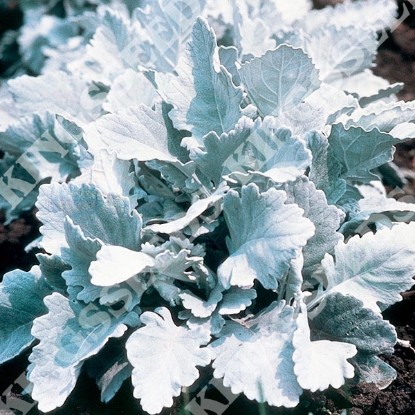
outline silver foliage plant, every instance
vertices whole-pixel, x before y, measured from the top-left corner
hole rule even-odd
[[[397,377],[395,371],[377,356],[392,352],[397,339],[395,329],[380,313],[402,298],[399,294],[412,286],[415,273],[415,205],[388,199],[379,182],[378,168],[391,160],[395,145],[415,136],[415,104],[396,101],[395,94],[403,85],[389,83],[369,71],[385,29],[397,26],[394,0],[347,1],[337,7],[314,11],[307,0],[253,0],[222,2],[210,0],[160,0],[122,3],[115,1],[66,1],[66,19],[55,19],[30,2],[24,2],[27,18],[19,40],[27,63],[39,76],[20,75],[2,87],[0,145],[6,156],[1,160],[0,201],[9,221],[36,204],[42,237],[31,245],[44,249],[32,270],[7,272],[0,286],[0,363],[6,362],[32,346],[28,376],[31,394],[44,413],[63,405],[72,390],[83,367],[97,380],[103,402],[109,402],[129,376],[144,411],[156,415],[199,378],[199,367],[212,365],[214,376],[235,393],[276,406],[295,407],[304,389],[313,391],[342,386],[350,377],[385,388]],[[126,345],[107,361],[103,360],[114,341]],[[48,22],[48,29],[39,33],[41,23]],[[44,37],[43,48],[39,49],[38,37]]]

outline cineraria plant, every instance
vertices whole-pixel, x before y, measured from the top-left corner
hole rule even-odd
[[[282,0],[215,2],[211,0],[157,0],[138,3],[67,1],[67,19],[51,22],[37,78],[25,75],[13,79],[2,89],[0,148],[6,153],[2,161],[1,202],[9,221],[36,204],[42,237],[31,245],[41,247],[37,264],[28,272],[17,270],[7,273],[0,286],[0,363],[8,361],[30,347],[29,388],[41,411],[48,412],[64,404],[83,369],[96,378],[103,402],[111,400],[127,378],[131,377],[135,396],[148,413],[157,414],[199,378],[199,367],[212,366],[214,376],[235,393],[275,406],[295,407],[304,389],[313,391],[342,386],[351,377],[385,388],[396,378],[395,370],[378,357],[392,352],[397,339],[395,329],[380,313],[402,298],[399,294],[412,286],[415,273],[415,242],[414,205],[387,198],[379,180],[378,168],[392,159],[394,145],[415,136],[415,104],[396,101],[394,94],[403,86],[378,78],[369,70],[385,27],[396,25],[394,1],[355,1],[319,11],[311,10],[307,0],[286,2]],[[40,43],[27,41],[39,35],[29,19],[22,33],[27,55]]]

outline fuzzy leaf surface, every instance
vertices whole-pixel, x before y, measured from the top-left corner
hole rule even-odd
[[[289,267],[289,263],[296,255],[296,251],[305,246],[308,240],[313,236],[315,228],[311,221],[303,217],[303,210],[296,205],[285,203],[287,197],[285,192],[272,188],[261,194],[257,185],[251,184],[242,188],[240,197],[236,191],[230,190],[224,199],[224,213],[230,232],[230,238],[227,242],[230,255],[218,269],[218,275],[222,285],[226,288],[235,285],[242,287],[249,287],[253,285],[254,279],[258,279],[265,288],[272,289],[278,289],[278,281]]]
[[[239,71],[240,76],[249,96],[253,103],[258,109],[261,116],[272,115],[278,116],[285,111],[293,109],[309,95],[319,88],[320,83],[318,70],[314,66],[310,57],[303,50],[294,48],[288,45],[281,45],[275,49],[268,51],[261,57],[252,59],[243,65]]]
[[[127,340],[126,346],[128,358],[133,366],[132,381],[134,388],[134,397],[140,399],[143,409],[151,414],[156,414],[162,411],[163,407],[171,407],[173,403],[173,397],[178,396],[183,386],[190,386],[199,376],[196,366],[206,366],[211,360],[209,349],[201,347],[209,341],[210,337],[209,333],[200,329],[191,330],[184,326],[175,326],[168,309],[161,307],[152,312],[146,312],[141,315],[141,322],[146,325],[138,329]]]
[[[35,266],[29,272],[25,272],[18,269],[5,274],[0,285],[0,363],[6,362],[19,354],[26,348],[32,344],[35,339],[31,334],[31,330],[34,319],[46,313],[47,309],[43,303],[43,298],[51,293],[52,289],[47,283],[41,273],[39,267]]]
[[[231,389],[234,394],[243,393],[251,400],[255,399],[259,402],[267,402],[271,405],[278,406],[293,407],[297,405],[302,390],[296,379],[292,357],[294,350],[292,343],[292,338],[296,325],[291,307],[285,306],[285,302],[274,302],[255,317],[240,323],[236,321],[227,321],[218,338],[209,347],[213,354],[214,377],[223,379],[223,384]]]
[[[31,397],[39,402],[39,409],[44,412],[50,411],[62,405],[74,387],[84,361],[89,357],[95,354],[103,347],[110,337],[120,337],[128,327],[123,323],[135,325],[140,321],[135,313],[126,314],[120,319],[116,318],[103,308],[92,303],[86,306],[79,302],[73,302],[58,293],[54,293],[43,300],[50,313],[35,319],[31,334],[41,342],[34,347],[29,359],[30,363],[28,378],[34,385]]]
[[[402,223],[394,226],[390,229],[382,229],[375,234],[367,233],[363,237],[355,236],[350,239],[347,244],[341,242],[336,246],[334,254],[336,258],[335,262],[331,255],[327,254],[322,262],[323,267],[326,274],[328,283],[325,291],[318,295],[315,301],[319,301],[331,293],[339,292],[344,295],[352,295],[363,302],[364,307],[379,312],[402,299],[400,293],[409,289],[414,284],[415,266],[413,259],[415,252],[415,223],[408,224]]]
[[[190,131],[198,143],[202,145],[202,137],[212,131],[220,135],[231,131],[242,115],[240,106],[243,96],[242,89],[234,86],[231,75],[225,68],[220,66],[217,51],[216,38],[214,33],[205,20],[199,18],[194,25],[191,39],[185,57],[181,58],[176,69],[178,77],[172,78],[163,88],[162,93],[167,101],[175,107],[169,114],[176,129]]]
[[[354,375],[354,368],[347,360],[352,357],[358,352],[354,345],[342,342],[324,340],[310,341],[310,330],[307,315],[306,307],[303,303],[301,306],[301,312],[297,318],[297,329],[294,334],[293,339],[293,343],[295,350],[293,354],[294,370],[298,381],[302,388],[311,390],[313,392],[319,390],[323,391],[331,385],[335,388],[341,387],[344,383],[344,378],[352,378]]]

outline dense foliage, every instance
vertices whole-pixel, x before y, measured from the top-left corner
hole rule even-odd
[[[174,398],[199,377],[198,367],[212,365],[215,376],[236,393],[276,406],[295,407],[304,388],[313,391],[339,386],[354,376],[383,388],[393,381],[397,373],[377,356],[392,352],[397,339],[395,328],[383,319],[381,312],[401,299],[400,293],[412,287],[415,270],[415,205],[386,198],[377,169],[392,159],[394,145],[415,136],[415,103],[397,102],[394,94],[403,86],[375,77],[369,69],[386,28],[396,24],[393,0],[347,2],[334,8],[312,10],[307,0],[284,0],[215,2],[211,0],[121,2],[68,0],[60,16],[45,13],[46,7],[25,1],[25,22],[19,40],[26,68],[38,76],[22,75],[8,81],[1,89],[0,149],[6,153],[1,161],[0,202],[10,221],[36,204],[42,237],[32,244],[45,250],[29,273],[17,269],[5,275],[0,287],[0,363],[5,362],[32,346],[29,369],[30,392],[44,413],[61,406],[72,391],[82,367],[97,380],[103,402],[108,402],[131,375],[134,391],[144,410],[153,415],[172,405]],[[108,361],[109,338],[124,345]]]

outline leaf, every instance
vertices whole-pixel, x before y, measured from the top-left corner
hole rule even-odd
[[[104,245],[97,253],[96,260],[91,262],[88,271],[92,277],[91,282],[92,284],[100,286],[111,286],[125,281],[131,278],[135,275],[154,266],[154,259],[150,256],[142,252],[134,251],[120,246]]]
[[[63,272],[62,275],[68,286],[67,291],[71,299],[75,299],[88,303],[99,299],[100,304],[111,305],[123,300],[125,309],[131,311],[140,301],[141,297],[145,290],[141,281],[130,278],[126,283],[118,284],[112,284],[114,291],[111,292],[107,287],[98,286],[92,283],[91,276],[89,269],[93,261],[96,261],[97,254],[102,247],[102,243],[98,239],[86,238],[81,228],[73,223],[68,216],[65,220],[65,235],[69,248],[62,247],[61,252],[62,258],[71,266],[71,270]],[[104,276],[109,272],[105,269]],[[118,269],[115,275],[118,275]]]
[[[371,184],[356,186],[363,197],[358,202],[359,209],[357,213],[353,214],[348,221],[343,224],[340,230],[343,234],[358,234],[362,235],[370,230],[370,225],[378,221],[386,219],[398,222],[408,222],[414,220],[415,216],[415,204],[404,202],[405,198],[397,200],[392,197],[387,197],[385,188],[381,182],[372,181]]]
[[[57,255],[50,255],[40,253],[36,254],[36,255],[42,275],[50,286],[56,291],[63,293],[65,292],[67,288],[66,283],[62,275],[63,272],[71,268],[69,265],[65,263],[61,257]]]
[[[310,36],[306,36],[304,44],[304,50],[312,59],[315,66],[319,71],[320,79],[326,83],[330,83],[337,80],[342,80],[362,71],[370,66],[376,53],[377,47],[376,32],[369,27],[353,27],[352,31],[350,27],[338,27],[333,24],[328,26],[326,25],[314,29]]]
[[[313,302],[319,302],[329,294],[338,292],[344,295],[351,295],[362,301],[365,307],[377,312],[383,311],[389,306],[402,299],[400,293],[409,289],[414,284],[415,265],[412,259],[415,252],[415,223],[407,224],[403,223],[395,225],[392,229],[382,229],[375,234],[367,233],[363,237],[355,236],[350,239],[347,244],[341,242],[336,246],[334,254],[336,261],[327,253],[322,263],[328,282],[325,291],[316,297]]]
[[[249,287],[253,285],[254,279],[258,279],[266,289],[277,289],[279,280],[288,269],[290,260],[296,256],[296,251],[302,248],[314,233],[314,225],[307,219],[302,217],[303,210],[294,205],[284,204],[286,200],[285,192],[272,188],[263,193],[259,193],[259,188],[254,184],[242,187],[241,196],[234,190],[230,190],[224,199],[224,212],[230,233],[230,238],[227,242],[230,255],[218,269],[219,280],[225,288],[235,285],[242,287]]]
[[[97,128],[101,135],[102,141],[112,150],[117,153],[118,158],[125,160],[137,159],[139,161],[145,161],[155,159],[173,161],[177,159],[170,154],[168,146],[169,135],[164,122],[161,106],[157,106],[155,111],[144,105],[140,105],[135,107],[130,107],[126,109],[121,109],[114,114],[109,114],[101,118],[97,123]]]
[[[367,131],[360,127],[351,127],[347,129],[341,124],[334,124],[332,128],[328,141],[333,155],[339,160],[342,165],[342,169],[340,173],[340,177],[351,180],[355,180],[365,182],[378,179],[377,175],[371,172],[371,170],[387,162],[392,160],[393,150],[393,145],[398,142],[389,134],[380,132],[378,129]]]
[[[329,205],[336,204],[346,191],[346,181],[340,177],[342,165],[338,159],[333,156],[332,150],[328,141],[327,138],[317,131],[311,131],[306,137],[307,144],[312,153],[312,163],[309,175],[310,180],[313,181],[317,189],[324,191]]]
[[[47,310],[43,303],[43,297],[50,294],[52,290],[42,275],[38,266],[33,266],[29,272],[25,272],[17,269],[13,271],[6,273],[0,286],[0,363],[3,363],[18,355],[25,349],[31,345],[35,339],[31,334],[32,323],[34,319],[46,313]]]
[[[312,182],[307,179],[304,175],[295,182],[285,184],[285,190],[288,196],[286,203],[294,203],[304,210],[304,216],[310,220],[315,226],[315,233],[313,237],[308,240],[306,245],[303,250],[304,262],[303,274],[308,275],[315,271],[326,253],[332,253],[338,242],[343,239],[342,235],[336,231],[340,225],[340,214],[336,207],[328,205],[325,195],[321,190],[317,190]]]
[[[262,121],[259,117],[255,122],[245,117],[241,119],[236,128],[237,133],[236,136],[238,142],[243,140],[231,155],[228,150],[233,150],[232,146],[228,144],[229,139],[234,139],[234,135],[230,134],[228,138],[221,136],[224,140],[222,148],[215,150],[227,158],[224,164],[224,171],[233,173],[238,172],[250,174],[254,172],[270,178],[276,182],[282,182],[296,179],[303,174],[311,162],[311,153],[306,147],[305,142],[298,137],[293,136],[291,130],[285,127],[279,127],[279,122],[277,118],[271,117],[265,117]],[[209,161],[209,157],[205,157],[204,162]]]
[[[162,233],[171,234],[178,231],[183,229],[188,226],[207,209],[211,206],[214,205],[223,198],[229,187],[226,184],[222,183],[212,194],[202,199],[195,201],[189,208],[184,216],[176,220],[167,223],[150,225],[145,228],[154,232]],[[215,208],[219,209],[218,207]]]
[[[345,342],[353,344],[358,348],[359,352],[373,355],[378,354],[389,354],[393,353],[397,338],[395,328],[379,314],[367,308],[364,308],[363,302],[350,295],[344,295],[340,293],[332,293],[325,298],[317,309],[310,314],[310,326],[312,333],[312,338],[317,340],[324,339],[324,340]]]
[[[191,311],[192,315],[199,318],[205,318],[210,316],[217,307],[219,302],[223,299],[223,287],[220,286],[220,284],[216,284],[215,288],[210,292],[208,299],[204,301],[199,297],[193,293],[189,290],[184,290],[180,295],[182,302],[183,307]]]
[[[266,402],[274,406],[295,407],[298,403],[302,390],[297,382],[294,372],[292,336],[296,326],[291,307],[285,306],[285,302],[274,302],[257,316],[240,323],[236,321],[227,321],[218,338],[209,347],[212,352],[214,360],[213,365],[215,378],[223,378],[223,385],[231,388],[233,394],[244,393],[248,399]]]
[[[132,207],[136,206],[137,200],[135,195],[130,196],[130,192],[135,186],[133,175],[135,174],[130,171],[131,166],[129,161],[121,160],[117,158],[116,154],[106,149],[103,149],[96,154],[95,153],[93,164],[80,176],[71,181],[73,182],[71,183],[79,185],[83,183],[93,185],[105,195],[110,193],[119,195],[130,198],[130,202]]]
[[[293,355],[294,367],[294,371],[297,376],[297,380],[302,388],[311,390],[312,393],[318,390],[323,391],[329,387],[340,388],[344,383],[344,378],[353,378],[354,374],[354,368],[347,360],[355,355],[358,352],[355,346],[347,343],[335,341],[322,340],[314,341],[310,341],[310,330],[308,323],[306,306],[302,303],[301,308],[301,312],[297,318],[297,329],[294,333],[293,340],[293,344],[295,348]]]
[[[172,398],[179,395],[183,386],[189,386],[200,376],[195,366],[206,366],[211,361],[209,349],[200,347],[207,344],[210,338],[209,333],[200,329],[191,330],[184,326],[175,326],[168,309],[161,307],[152,312],[146,312],[141,315],[141,320],[145,325],[134,332],[127,341],[126,346],[128,358],[134,368],[132,374],[132,381],[134,388],[134,397],[140,399],[142,408],[148,413],[153,414],[161,412],[164,407],[170,407],[174,404]]]
[[[191,34],[193,25],[196,20],[202,13],[204,6],[205,0],[190,0],[185,3],[179,0],[168,1],[162,0],[153,1],[145,0],[134,11],[134,16],[138,19],[145,30],[154,47],[153,52],[151,57],[152,63],[160,67],[173,69],[176,65],[179,57],[184,53],[187,41]]]
[[[29,359],[30,363],[29,368],[28,378],[33,384],[32,398],[39,401],[39,409],[44,412],[50,411],[62,405],[74,387],[84,361],[89,357],[95,354],[103,347],[110,337],[121,337],[128,327],[123,323],[137,325],[138,316],[134,313],[124,314],[122,318],[116,319],[104,308],[91,303],[86,306],[78,302],[73,302],[58,293],[54,293],[43,300],[49,311],[47,315],[37,318],[34,322],[31,334],[41,342],[34,347]]]
[[[17,108],[30,113],[34,112],[43,113],[47,111],[53,114],[58,113],[63,115],[72,121],[75,121],[82,126],[96,119],[100,115],[102,102],[107,93],[101,93],[92,98],[88,93],[95,88],[80,77],[61,71],[52,71],[36,77],[32,77],[25,75],[19,77],[8,81],[9,87]]]
[[[368,130],[376,128],[383,132],[388,133],[398,140],[402,140],[415,137],[415,104],[412,102],[390,102],[378,101],[364,108],[357,109],[349,116],[343,116],[339,120],[344,123],[345,127],[358,126]],[[398,134],[404,126],[405,134]]]
[[[145,105],[151,108],[158,97],[158,96],[154,87],[144,74],[143,72],[137,72],[130,68],[129,68],[117,77],[111,85],[111,88],[103,105],[103,109],[108,112],[114,113],[121,108],[127,108],[133,106]]]
[[[256,290],[250,289],[244,289],[237,287],[232,287],[224,293],[223,298],[220,302],[218,306],[218,311],[220,315],[228,315],[237,314],[242,311],[243,311],[252,304],[252,300],[256,298],[257,294]]]
[[[257,294],[255,290],[251,289],[242,289],[238,287],[232,287],[224,293],[223,288],[218,283],[211,292],[207,301],[204,301],[200,298],[188,290],[186,290],[179,295],[182,300],[182,304],[185,308],[190,310],[193,316],[202,319],[211,316],[215,310],[221,315],[228,315],[237,314],[242,311],[252,304],[252,300],[256,298]]]
[[[72,184],[53,184],[41,186],[36,206],[39,210],[37,217],[44,224],[40,229],[43,236],[42,247],[49,253],[59,253],[62,247],[66,247],[64,224],[65,217],[69,216],[75,224],[80,226],[86,237],[97,238],[107,245],[118,245],[134,250],[139,248],[141,242],[140,235],[142,223],[140,215],[135,211],[131,212],[129,200],[119,195],[109,194],[104,198],[101,192],[92,185],[86,185],[76,186]]]
[[[359,108],[358,100],[354,97],[326,83],[322,83],[318,89],[305,99],[304,103],[299,105],[295,110],[297,111],[301,110],[303,105],[308,104],[313,110],[319,109],[323,112],[325,120],[324,124],[319,128],[310,128],[306,131],[304,133],[314,129],[319,130],[323,130],[325,125],[329,125],[340,119],[343,114],[349,114],[353,111]],[[298,114],[298,122],[301,123],[302,119]],[[303,127],[300,123],[300,128]]]
[[[121,387],[124,381],[130,377],[132,372],[132,367],[127,358],[125,350],[124,342],[111,339],[109,341],[99,353],[87,360],[86,365],[88,375],[96,379],[97,385],[101,392],[101,401],[107,403],[112,399]]]
[[[143,64],[148,63],[151,46],[148,41],[146,34],[142,31],[138,25],[132,26],[130,20],[125,13],[107,8],[104,13],[101,23],[95,32],[90,44],[86,46],[85,66],[80,68],[83,73],[88,75],[92,78],[107,84],[123,73],[129,68],[137,70],[139,64]]]
[[[232,2],[233,9],[234,31],[234,40],[235,44],[239,50],[243,62],[246,57],[253,57],[253,54],[264,54],[267,50],[275,48],[275,40],[271,38],[271,31],[260,17],[249,16],[248,11],[248,5],[241,2],[238,3],[234,0]]]
[[[322,10],[311,10],[303,20],[295,23],[295,25],[304,27],[310,34],[319,27],[323,27],[328,22],[332,22],[340,27],[344,26],[353,27],[373,28],[374,30],[383,31],[387,28],[393,28],[396,23],[396,5],[393,0],[369,0],[361,2],[351,2],[337,3],[335,7],[326,7]],[[383,34],[386,36],[386,32]]]
[[[161,92],[165,100],[174,106],[169,115],[176,129],[190,131],[198,144],[202,145],[202,137],[212,131],[220,135],[224,132],[229,133],[242,115],[240,106],[243,96],[242,89],[233,85],[231,76],[225,68],[220,66],[214,32],[205,20],[199,18],[194,25],[191,39],[185,57],[180,59],[176,70],[178,77],[171,78],[163,87]]]
[[[292,181],[303,174],[307,168],[311,163],[311,153],[306,147],[305,143],[300,138],[293,136],[290,129],[283,127],[278,128],[273,117],[265,117],[261,125],[259,121],[255,122],[253,131],[250,138],[259,154],[266,154],[266,159],[262,161],[260,169],[263,175],[270,178],[275,182],[279,182]]]
[[[99,240],[85,237],[80,226],[74,224],[68,216],[65,220],[65,237],[69,248],[65,247],[61,247],[61,258],[72,268],[63,272],[62,276],[66,282],[67,286],[67,291],[71,299],[76,299],[88,303],[99,298],[102,292],[101,288],[94,286],[91,282],[91,277],[88,272],[88,268],[91,261],[95,259],[97,253],[100,249],[102,245]]]
[[[296,49],[287,45],[282,45],[273,50],[269,51],[259,58],[255,58],[243,65],[239,71],[241,78],[249,97],[253,103],[258,109],[261,116],[272,115],[278,116],[284,112],[292,110],[314,91],[318,89],[320,84],[318,70],[316,70],[310,58],[300,49]]]
[[[64,181],[70,175],[75,176],[79,174],[79,165],[82,159],[82,148],[73,138],[68,136],[62,129],[50,112],[40,115],[35,114],[31,117],[24,118],[13,124],[4,132],[0,134],[0,143],[2,150],[8,152],[13,157],[3,159],[3,167],[0,171],[3,177],[0,182],[1,200],[4,210],[9,209],[16,214],[24,210],[24,204],[32,206],[37,193],[37,185],[46,178],[51,178],[55,181]]]
[[[359,377],[359,383],[366,383],[364,384],[372,383],[376,385],[376,387],[382,390],[388,387],[397,377],[397,371],[388,364],[376,356],[370,355],[366,355],[362,353],[357,355],[353,360],[353,362],[356,366],[357,373]]]
[[[253,123],[252,120],[247,117],[242,117],[236,125],[235,128],[228,133],[221,133],[220,138],[216,132],[211,132],[203,138],[204,144],[204,150],[197,147],[190,149],[190,158],[195,161],[202,172],[212,179],[217,186],[222,179],[222,174],[225,162],[234,154],[240,145],[241,145],[249,139],[252,132]]]

